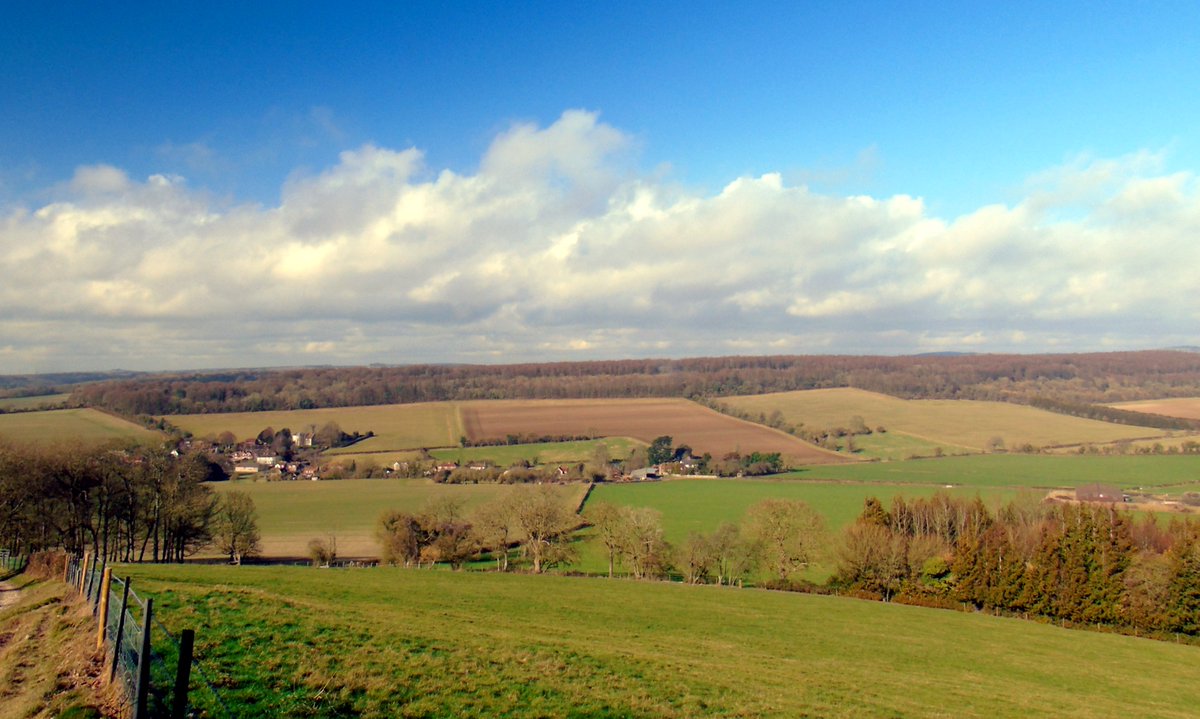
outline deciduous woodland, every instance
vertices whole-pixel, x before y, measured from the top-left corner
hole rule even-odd
[[[126,414],[176,414],[297,409],[452,400],[724,396],[831,387],[854,387],[905,397],[1025,401],[1035,397],[1078,405],[1105,402],[1192,395],[1200,391],[1200,354],[1180,351],[1149,351],[1086,354],[927,356],[807,356],[733,357],[496,365],[423,365],[396,367],[325,368],[155,375],[75,386],[71,401]]]

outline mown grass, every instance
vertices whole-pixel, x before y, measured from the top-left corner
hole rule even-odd
[[[1037,447],[1068,444],[1112,442],[1118,440],[1163,435],[1162,430],[1113,424],[1068,416],[1011,403],[958,400],[906,400],[857,389],[844,388],[790,392],[725,398],[721,401],[744,411],[769,415],[777,409],[789,423],[802,423],[809,429],[849,426],[852,417],[861,416],[869,427],[883,426],[945,447],[947,455],[960,447],[981,451],[988,448],[992,438],[1000,437],[1007,447],[1019,447],[1027,443]]]
[[[238,480],[208,485],[219,492],[238,490],[247,492],[255,503],[262,540],[263,555],[278,557],[302,557],[306,555],[308,540],[336,535],[338,553],[342,556],[378,556],[378,546],[374,533],[379,516],[386,510],[419,511],[436,500],[460,500],[466,510],[497,500],[513,490],[513,485],[486,484],[476,485],[443,485],[424,479],[377,479],[361,480],[269,482],[249,480]],[[586,484],[556,485],[565,502],[574,508],[582,498]]]
[[[993,454],[894,462],[831,466],[816,466],[782,476],[806,479],[915,484],[959,485],[977,487],[1071,488],[1090,483],[1109,483],[1125,488],[1149,488],[1200,481],[1200,457],[1177,455],[1142,455],[1120,456]]]
[[[858,449],[857,456],[890,461],[904,460],[916,457],[935,457],[939,449],[945,454],[957,454],[975,451],[957,445],[943,444],[913,436],[896,430],[885,432],[875,432],[869,435],[859,435],[852,438]]]
[[[367,450],[400,450],[427,447],[443,447],[456,445],[463,433],[457,405],[448,402],[428,403],[331,408],[304,410],[167,416],[166,420],[198,437],[216,436],[225,431],[231,432],[240,440],[252,439],[267,427],[279,430],[286,427],[294,432],[312,431],[334,421],[346,433],[374,431],[376,437],[333,452],[355,453]]]
[[[114,440],[154,441],[163,439],[163,435],[138,425],[90,408],[25,412],[6,414],[0,414],[0,438],[15,443],[35,443],[80,442],[88,444],[96,444]]]
[[[701,717],[706,716],[821,717],[1191,717],[1200,703],[1200,685],[1193,680],[1200,648],[1062,628],[1018,620],[821,596],[616,580],[392,569],[336,571],[299,568],[136,566],[125,569],[140,591],[154,596],[161,620],[170,628],[197,627],[197,655],[217,678],[225,700],[239,717]]]

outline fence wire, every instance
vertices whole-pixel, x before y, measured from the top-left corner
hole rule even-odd
[[[105,622],[104,635],[112,679],[121,682],[128,696],[135,704],[147,608],[147,601],[127,585],[127,580],[114,576],[110,580],[107,617]],[[146,709],[148,718],[171,717],[176,699],[176,678],[181,650],[179,640],[150,612],[151,649],[147,657],[149,672]],[[190,719],[226,719],[232,716],[197,659],[192,656],[184,715]],[[68,564],[66,574],[68,583],[80,590],[97,615],[101,599],[103,567],[83,568],[81,560],[73,559]]]

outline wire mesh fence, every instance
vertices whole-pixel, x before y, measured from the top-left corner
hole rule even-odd
[[[91,566],[86,557],[68,559],[62,578],[86,599],[98,620],[98,644],[105,649],[109,682],[121,682],[130,701],[133,719],[224,719],[232,716],[192,652],[194,634],[186,629],[177,638],[156,618],[152,598],[139,596],[129,578],[112,577],[103,566]]]

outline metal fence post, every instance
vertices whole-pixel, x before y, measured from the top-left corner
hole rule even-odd
[[[135,694],[135,706],[133,719],[148,719],[148,701],[150,677],[151,651],[151,637],[153,598],[146,598],[143,620],[141,648],[138,659],[138,673]]]
[[[99,599],[99,611],[98,622],[97,643],[96,648],[100,652],[103,648],[107,624],[109,603],[109,598],[111,583],[111,567],[105,567],[102,578]]]
[[[117,627],[114,642],[113,658],[110,670],[109,679],[110,684],[114,679],[120,659],[120,655],[123,638],[123,633],[127,612],[128,598],[130,590],[130,577],[126,576],[124,582],[124,587]]]
[[[173,700],[171,719],[185,719],[188,702],[188,693],[193,652],[194,638],[194,629],[184,629],[181,634],[179,646],[179,654]]]

